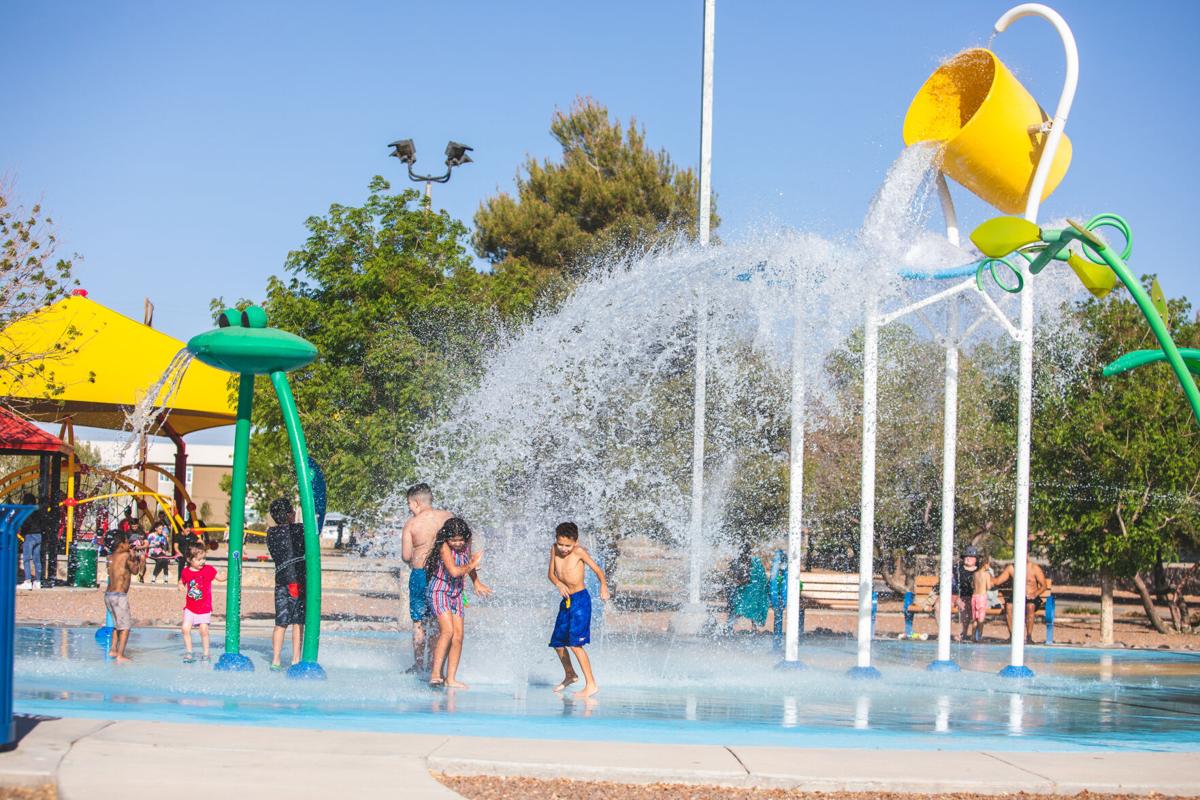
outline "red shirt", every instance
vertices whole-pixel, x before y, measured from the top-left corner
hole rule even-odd
[[[199,570],[195,570],[188,566],[181,571],[181,580],[186,588],[185,608],[195,614],[207,614],[212,612],[212,583],[217,574],[216,569],[212,566],[207,564]]]

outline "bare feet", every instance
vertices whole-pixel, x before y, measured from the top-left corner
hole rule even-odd
[[[446,681],[444,685],[448,688],[461,689],[469,689],[469,686],[457,680],[449,680],[451,681]]]
[[[587,684],[581,691],[573,693],[573,697],[579,699],[590,697],[598,693],[599,689],[598,684]]]
[[[578,676],[573,674],[572,675],[565,677],[562,682],[554,687],[553,691],[557,693],[563,691],[564,689],[578,681]]]
[[[133,660],[123,655],[120,655],[115,657],[116,663],[129,663]]]
[[[437,689],[442,688],[446,685],[444,680],[440,678],[431,678],[429,682],[429,687],[433,689]]]

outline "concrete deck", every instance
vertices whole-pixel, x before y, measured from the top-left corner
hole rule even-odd
[[[261,800],[315,796],[373,796],[383,791],[417,799],[447,800],[460,796],[434,780],[430,771],[456,775],[493,775],[644,783],[665,782],[826,791],[947,792],[1073,794],[1080,792],[1200,796],[1200,753],[1042,753],[817,749],[504,739],[123,721],[20,718],[18,748],[0,755],[0,786],[30,786],[55,783],[63,800],[129,797],[132,783],[162,777],[164,790],[180,799],[249,792]],[[180,779],[190,773],[199,776],[195,781]]]

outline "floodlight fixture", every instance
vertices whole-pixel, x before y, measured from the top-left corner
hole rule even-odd
[[[450,178],[453,168],[473,161],[467,153],[474,149],[469,146],[452,140],[447,144],[445,152],[446,158],[445,162],[447,169],[444,175],[437,176],[416,174],[413,169],[416,158],[415,146],[412,139],[400,139],[389,144],[393,151],[391,155],[397,158],[407,166],[409,178],[417,182],[436,183],[446,183]]]
[[[446,159],[445,164],[451,168],[473,161],[466,152],[474,150],[472,147],[451,140],[447,145],[445,151]]]
[[[390,143],[389,147],[393,148],[392,156],[398,158],[402,163],[411,165],[416,159],[414,142],[410,139],[402,139]]]

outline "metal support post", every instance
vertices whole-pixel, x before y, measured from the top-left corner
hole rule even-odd
[[[240,610],[242,566],[247,485],[247,471],[254,388],[254,374],[244,373],[239,376],[239,386],[232,475],[228,553],[225,651],[214,667],[221,671],[253,671],[253,664],[248,657],[240,653]]]
[[[788,535],[785,623],[785,664],[793,668],[801,666],[798,656],[800,612],[800,575],[804,550],[802,509],[805,426],[805,402],[804,347],[805,335],[801,277],[797,266],[795,278],[793,305],[794,322],[792,340],[792,364],[790,451]]]
[[[1018,416],[1018,448],[1014,536],[1013,619],[1010,662],[1000,673],[1003,677],[1028,678],[1035,674],[1024,663],[1025,613],[1029,518],[1031,431],[1032,425],[1033,322],[1034,306],[1028,264],[1022,266],[1026,278],[1021,297]],[[1004,32],[1013,21],[1028,16],[1042,17],[1053,25],[1063,43],[1066,65],[1063,89],[1030,187],[1024,217],[1036,223],[1042,195],[1054,157],[1061,141],[1078,82],[1078,52],[1072,32],[1060,14],[1047,6],[1036,3],[1025,3],[1008,10],[997,21],[994,27],[997,34]]]
[[[958,338],[960,301],[956,295],[949,303],[947,332],[945,339],[945,373],[943,439],[943,468],[941,524],[937,659],[928,666],[931,671],[958,671],[960,667],[950,658],[950,648],[952,624],[952,572],[954,564],[954,522],[955,510],[959,343]]]
[[[853,678],[879,678],[881,673],[871,665],[871,649],[873,630],[873,573],[876,431],[877,423],[878,321],[877,298],[873,292],[868,302],[864,330],[863,361],[862,451],[860,517],[859,588],[859,602],[857,632],[857,665],[848,672]]]

